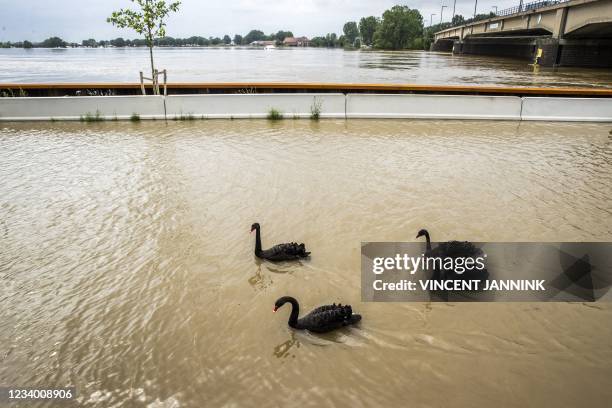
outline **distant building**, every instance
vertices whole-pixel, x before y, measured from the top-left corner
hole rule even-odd
[[[297,45],[302,47],[306,47],[310,46],[310,41],[307,37],[303,36],[301,37],[299,37],[296,39],[298,43]]]
[[[283,41],[283,45],[288,46],[297,46],[297,39],[294,37],[286,37]]]
[[[283,45],[288,46],[302,47],[306,47],[310,45],[310,41],[307,37],[303,36],[301,37],[286,37],[283,41]]]

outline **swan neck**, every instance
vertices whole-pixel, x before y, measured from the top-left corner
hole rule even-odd
[[[292,298],[288,299],[289,303],[291,303],[292,308],[288,324],[292,327],[296,327],[299,314],[299,305],[296,299]]]
[[[261,241],[260,228],[257,228],[256,231],[255,253],[256,254],[258,254],[262,252],[262,246]]]
[[[426,247],[427,251],[431,251],[432,247],[431,248],[431,243],[430,236],[428,232],[425,232],[426,242]]]

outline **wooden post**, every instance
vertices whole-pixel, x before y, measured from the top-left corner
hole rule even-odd
[[[140,78],[141,90],[143,95],[147,95],[146,94],[144,83],[144,80],[143,73],[144,72],[140,71]]]

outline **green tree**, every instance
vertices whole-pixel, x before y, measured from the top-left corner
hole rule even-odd
[[[242,35],[236,34],[234,37],[234,44],[237,45],[241,45],[243,43],[243,39]]]
[[[286,31],[280,30],[275,34],[274,38],[277,42],[282,43],[285,38],[294,36],[292,32],[290,31]]]
[[[377,48],[398,50],[401,49],[414,48],[418,39],[422,38],[423,28],[423,19],[418,10],[408,8],[407,6],[401,6],[397,5],[384,12],[381,23],[376,31],[374,35],[374,44]]]
[[[110,41],[110,44],[115,47],[124,47],[126,46],[126,42],[125,41],[122,37],[119,37],[115,39]]]
[[[96,47],[97,45],[97,43],[95,39],[89,39],[87,40],[83,40],[82,42],[82,46],[87,47]]]
[[[452,18],[451,25],[454,26],[463,25],[465,22],[465,18],[461,15],[457,14]]]
[[[223,39],[223,43],[227,45],[229,45],[231,42],[232,41],[230,36],[226,34],[227,35],[224,35]]]
[[[173,37],[165,36],[154,40],[154,45],[157,46],[162,46],[166,47],[169,46],[173,46],[176,44],[176,40]],[[112,40],[111,43],[112,45]]]
[[[435,24],[431,26],[424,28],[423,33],[423,37],[421,43],[421,47],[413,47],[416,48],[421,48],[425,50],[429,50],[431,45],[434,41],[434,34],[437,32],[445,29],[451,27],[451,23],[447,22],[442,22],[444,23]]]
[[[43,48],[65,48],[68,44],[60,38],[58,37],[50,37],[42,42],[40,45]]]
[[[131,28],[139,34],[144,36],[146,43],[149,48],[152,78],[155,70],[153,54],[154,40],[165,36],[165,18],[172,12],[177,12],[180,5],[180,1],[176,1],[169,4],[162,0],[129,0],[138,5],[139,10],[123,9],[113,12],[111,16],[106,21],[120,28]]]
[[[352,21],[345,23],[343,27],[343,31],[346,41],[351,45],[353,44],[355,40],[359,35],[359,30],[356,22]]]
[[[208,41],[204,38],[199,36],[193,36],[185,40],[185,44],[188,45],[193,45],[202,46],[207,45]]]
[[[335,33],[328,33],[325,38],[325,46],[328,47],[335,47],[337,44],[337,34]]]
[[[28,49],[33,48],[33,44],[30,41],[26,40],[23,43],[23,48]]]
[[[310,45],[314,47],[325,47],[326,45],[326,41],[325,37],[318,36],[313,38],[312,38],[310,42]]]
[[[251,30],[244,38],[244,42],[245,44],[249,44],[253,42],[254,41],[262,41],[266,39],[265,35],[262,31],[258,30]]]
[[[472,18],[467,19],[466,18],[465,23],[468,24],[472,22],[478,21],[491,18],[496,16],[495,13],[491,12],[487,13],[489,14],[478,14]]]
[[[379,19],[373,16],[365,17],[360,19],[359,25],[359,29],[361,37],[362,42],[370,47],[373,43],[374,34],[379,24]]]

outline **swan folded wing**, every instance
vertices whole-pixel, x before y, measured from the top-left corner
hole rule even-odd
[[[276,259],[281,260],[294,259],[306,257],[311,253],[305,251],[305,247],[304,244],[290,243],[283,243],[263,251],[262,255],[268,259]]]
[[[297,324],[297,328],[309,330],[313,332],[327,332],[352,324],[359,322],[361,320],[361,316],[352,312],[352,307],[349,305],[341,306],[343,305],[332,305],[320,306],[309,313],[309,314],[298,320]]]
[[[342,305],[339,305],[334,304],[332,305],[324,305],[316,308],[311,311],[311,314],[316,314],[330,310],[333,310]]]
[[[429,254],[430,257],[456,258],[467,257],[475,258],[484,256],[484,253],[482,249],[477,247],[472,243],[467,241],[450,241],[448,242],[440,243],[440,245],[432,250]],[[451,270],[445,271],[441,274],[439,270],[434,270],[433,279],[438,280],[442,279],[447,280],[461,279],[464,280],[477,280],[484,281],[488,279],[489,275],[488,271],[485,267],[484,269],[478,269],[466,270],[460,273]]]
[[[447,257],[455,258],[458,257],[474,256],[478,256],[482,254],[482,250],[476,247],[473,243],[466,241],[450,241],[442,243],[438,246],[440,252],[444,254]]]
[[[349,305],[341,306],[343,305],[325,305],[327,306],[322,306],[315,309],[308,315],[304,318],[307,318],[318,326],[332,325],[336,323],[341,324],[351,321],[352,311],[352,307]]]

